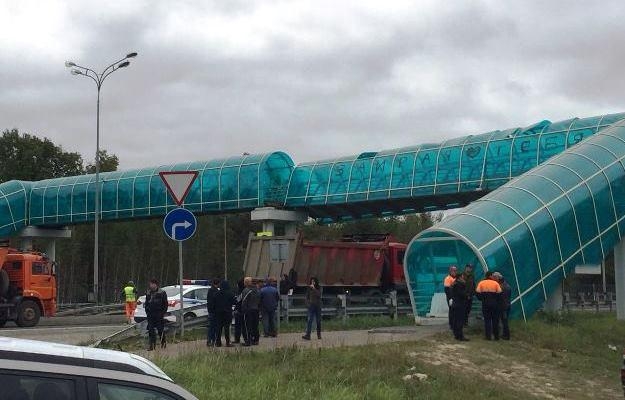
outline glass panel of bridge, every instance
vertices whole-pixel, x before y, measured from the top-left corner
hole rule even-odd
[[[438,155],[436,174],[436,193],[452,193],[458,191],[458,187],[461,151],[461,145],[451,147],[445,147],[441,149]]]
[[[372,157],[368,157],[366,158],[360,158],[353,162],[350,175],[348,201],[353,202],[366,200],[367,196],[367,192],[371,171]]]
[[[371,178],[369,184],[369,191],[368,196],[369,200],[382,199],[386,199],[388,196],[388,190],[390,187],[390,182],[393,160],[393,155],[384,155],[382,156],[376,156],[373,160],[371,168]]]

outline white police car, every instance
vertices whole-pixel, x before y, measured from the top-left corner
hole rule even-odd
[[[194,395],[177,385],[160,369],[153,363],[142,357],[132,354],[116,351],[20,339],[0,337],[0,399],[5,400],[143,400],[198,400]]]
[[[183,284],[184,310],[184,319],[189,320],[203,316],[207,316],[208,312],[205,306],[207,301],[207,297],[209,286],[201,284]],[[176,322],[176,317],[174,312],[180,310],[180,286],[167,286],[162,288],[165,292],[168,298],[168,310],[166,314],[165,319],[171,322]],[[145,321],[147,317],[144,306],[145,300],[145,295],[138,298],[134,319],[138,323]],[[208,281],[184,281],[182,282],[203,283]],[[203,305],[205,307],[197,307]]]

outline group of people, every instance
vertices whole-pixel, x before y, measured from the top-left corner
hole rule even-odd
[[[443,282],[449,311],[449,325],[456,340],[463,341],[469,340],[464,336],[464,327],[468,325],[469,316],[472,308],[473,299],[475,295],[482,303],[482,314],[484,322],[484,331],[486,340],[510,339],[510,332],[508,322],[511,304],[511,288],[500,272],[487,271],[483,280],[476,285],[472,265],[467,264],[463,272],[459,274],[456,266],[451,266]],[[501,336],[499,326],[501,322],[502,328]]]
[[[239,343],[243,346],[254,346],[259,344],[260,337],[259,326],[259,320],[262,316],[263,336],[267,338],[272,337],[277,337],[277,321],[280,296],[275,278],[268,278],[263,282],[256,282],[250,277],[246,277],[238,283],[239,293],[235,296],[231,291],[226,281],[213,280],[207,299],[208,323],[207,346],[222,347],[221,337],[224,336],[226,348]],[[307,289],[306,300],[308,312],[308,318],[306,332],[302,338],[310,341],[313,322],[316,320],[317,339],[321,339],[321,292],[318,278],[312,278]],[[234,340],[230,342],[230,325],[234,317]]]
[[[280,296],[275,278],[267,278],[264,283],[256,282],[250,277],[246,277],[238,282],[238,294],[234,294],[227,280],[213,279],[207,295],[208,327],[206,345],[212,347],[221,347],[223,336],[226,348],[241,343],[242,347],[258,345],[260,337],[259,320],[262,316],[263,337],[277,337],[277,321]],[[153,350],[159,341],[162,348],[166,347],[165,324],[165,315],[168,309],[168,296],[159,286],[158,280],[151,278],[144,306],[146,312],[149,341],[149,350]],[[314,321],[316,324],[317,339],[321,339],[321,290],[318,278],[312,277],[306,292],[307,320],[306,331],[302,338],[310,341]],[[127,321],[131,324],[137,301],[137,290],[133,282],[129,281],[122,291],[125,303]],[[231,342],[230,327],[234,318],[234,340]]]

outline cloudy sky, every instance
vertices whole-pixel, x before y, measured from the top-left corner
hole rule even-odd
[[[12,128],[50,138],[67,150],[78,151],[88,158],[95,150],[95,84],[86,78],[70,75],[63,63],[68,59],[99,70],[132,50],[140,54],[129,67],[109,76],[102,89],[101,146],[118,155],[124,168],[215,158],[250,152],[284,150],[298,162],[437,141],[445,138],[531,124],[542,119],[554,120],[625,111],[625,79],[622,62],[625,58],[625,8],[622,1],[379,1],[375,2],[355,1],[111,1],[101,2],[0,0],[0,129]]]

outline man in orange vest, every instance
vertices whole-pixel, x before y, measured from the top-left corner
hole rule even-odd
[[[457,266],[453,265],[449,267],[449,273],[444,279],[444,291],[446,295],[446,298],[449,310],[448,313],[448,317],[449,327],[453,330],[452,316],[451,307],[451,303],[452,295],[451,288],[456,279],[457,275]]]
[[[487,271],[483,280],[478,283],[476,290],[476,295],[482,302],[482,312],[484,320],[485,332],[485,336],[486,340],[490,340],[494,337],[495,340],[499,340],[499,311],[501,306],[502,290],[500,285],[493,277],[493,271]]]

